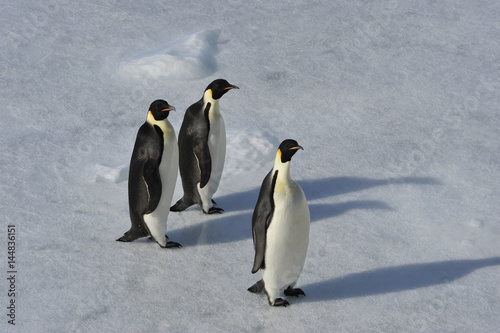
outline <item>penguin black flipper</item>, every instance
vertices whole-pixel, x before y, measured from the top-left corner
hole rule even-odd
[[[274,205],[273,194],[278,172],[277,170],[273,175],[271,170],[264,179],[260,191],[256,206],[252,218],[252,228],[254,247],[255,252],[254,263],[251,273],[256,273],[261,268],[265,268],[265,263],[264,261],[266,245],[266,233],[273,216],[274,210]]]
[[[157,207],[161,199],[162,187],[160,174],[158,168],[158,163],[155,159],[151,159],[145,162],[143,172],[143,177],[147,187],[148,195],[149,201],[148,199],[147,207],[144,214],[149,214],[154,211]]]
[[[209,123],[209,111],[212,103],[207,103],[204,112],[204,116],[206,120],[207,125],[202,127],[199,133],[198,139],[194,147],[194,153],[197,159],[200,171],[200,188],[204,188],[208,182],[209,182],[212,170],[210,150],[208,144],[208,139],[210,128]]]
[[[143,214],[148,214],[154,211],[157,207],[160,201],[162,192],[162,185],[159,167],[162,157],[161,152],[163,152],[163,133],[159,126],[155,125],[152,128],[148,123],[144,130],[151,131],[153,128],[157,135],[150,135],[147,143],[143,158],[144,158],[144,165],[142,174],[148,193],[148,201],[145,213]]]
[[[209,148],[207,142],[198,142],[194,147],[194,153],[197,159],[200,171],[200,189],[206,186],[210,178],[211,172],[211,160]]]

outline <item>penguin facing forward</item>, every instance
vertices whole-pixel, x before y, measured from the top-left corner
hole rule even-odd
[[[150,106],[146,122],[139,128],[132,154],[129,173],[128,184],[129,209],[131,221],[131,229],[116,241],[129,242],[142,237],[150,237],[154,240],[163,248],[180,247],[179,243],[166,241],[166,224],[177,177],[178,167],[178,147],[174,129],[167,119],[169,112],[176,109],[163,100],[156,100]]]
[[[182,198],[169,209],[173,211],[182,211],[195,204],[199,204],[205,214],[221,213],[223,209],[215,206],[212,197],[218,188],[224,165],[226,149],[226,136],[224,120],[219,109],[219,99],[231,89],[240,89],[236,86],[229,83],[223,79],[217,79],[208,85],[201,99],[186,110],[179,134],[178,140],[179,148],[179,166],[184,194]]]
[[[257,202],[252,217],[252,227],[255,255],[252,273],[256,273],[260,268],[263,278],[247,290],[254,293],[266,292],[270,306],[285,306],[289,305],[288,301],[278,297],[282,290],[286,296],[293,296],[306,295],[301,289],[293,289],[304,265],[309,239],[310,215],[306,198],[303,191],[299,185],[290,178],[290,163],[292,156],[300,149],[304,149],[294,140],[287,139],[281,143],[277,152],[273,169],[267,175],[262,184]]]

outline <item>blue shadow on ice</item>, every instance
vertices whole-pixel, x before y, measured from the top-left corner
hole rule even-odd
[[[450,282],[461,278],[479,269],[491,266],[500,265],[500,257],[494,257],[485,259],[471,260],[454,260],[429,263],[413,264],[383,268],[362,272],[350,274],[345,276],[302,286],[308,296],[302,300],[305,302],[310,302],[345,299],[391,293],[417,289]]]
[[[312,222],[318,221],[339,216],[351,210],[363,209],[370,210],[391,210],[393,209],[384,202],[375,200],[355,200],[341,203],[327,204],[309,204],[310,211],[311,221]]]
[[[169,231],[168,234],[181,243],[184,247],[187,246],[206,245],[220,243],[229,243],[253,237],[252,236],[251,225],[252,211],[235,215],[225,215],[223,214],[219,217],[213,218],[200,223],[175,230]]]
[[[298,181],[305,193],[308,200],[311,200],[365,190],[376,187],[394,185],[440,185],[441,183],[437,179],[430,177],[406,177],[382,179],[375,179],[355,177],[332,177],[322,179]]]
[[[375,179],[355,177],[330,177],[328,178],[309,180],[298,180],[297,182],[303,189],[308,201],[365,190],[376,187],[392,185],[440,185],[441,183],[437,179],[429,177],[406,177],[382,179]],[[216,201],[224,208],[229,211],[233,211],[249,209],[253,209],[257,200],[260,188],[260,183],[258,187],[249,190],[216,198]]]
[[[217,203],[228,212],[219,217],[213,217],[196,225],[188,226],[179,230],[169,231],[169,235],[185,246],[204,245],[218,243],[227,243],[252,238],[251,221],[253,210],[257,200],[260,188],[256,188],[216,198]],[[436,179],[421,177],[408,177],[384,179],[380,180],[354,177],[333,177],[324,179],[299,181],[309,201],[356,191],[359,191],[379,186],[398,184],[419,184],[423,185],[434,184],[440,184]],[[351,210],[361,209],[370,210],[391,210],[392,208],[384,202],[376,200],[355,200],[345,202],[326,204],[309,203],[312,223],[313,222],[341,215]],[[228,215],[232,211],[244,211],[236,215]]]
[[[185,227],[180,230],[168,231],[169,236],[178,241],[184,246],[206,245],[218,243],[227,243],[252,238],[251,224],[252,214],[252,210],[247,212],[235,215],[228,215],[215,218],[190,226]],[[359,200],[333,204],[310,204],[311,220],[313,222],[337,216],[345,213],[350,210],[359,209],[385,209],[390,210],[391,208],[384,203],[379,201]]]

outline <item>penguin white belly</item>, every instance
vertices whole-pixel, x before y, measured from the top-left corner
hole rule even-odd
[[[265,285],[266,290],[269,294],[270,299],[274,300],[278,295],[278,293],[287,287],[295,284],[304,266],[308,246],[310,219],[309,210],[305,196],[302,190],[293,180],[291,186],[281,186],[277,182],[274,194],[275,209],[273,215],[272,221],[267,231],[266,241],[265,262],[266,269],[262,269],[262,275]]]
[[[226,147],[226,135],[224,119],[223,118],[219,111],[217,102],[212,104],[212,108],[209,113],[210,128],[208,140],[208,145],[211,158],[211,172],[209,180],[205,187],[201,188],[198,183],[198,189],[202,202],[203,209],[207,212],[213,206],[212,201],[212,197],[217,190],[220,182],[225,161]]]
[[[162,247],[166,247],[166,239],[165,235],[166,231],[166,224],[173,195],[178,171],[178,159],[179,157],[177,141],[174,129],[168,121],[155,123],[163,130],[164,144],[162,158],[159,167],[159,171],[162,184],[162,194],[157,208],[149,214],[144,215],[144,220],[152,236]]]

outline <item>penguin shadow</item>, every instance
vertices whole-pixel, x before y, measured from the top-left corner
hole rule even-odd
[[[330,178],[315,180],[306,180],[299,183],[302,187],[309,201],[311,201],[331,196],[337,196],[353,192],[365,190],[381,186],[398,185],[440,185],[441,183],[437,179],[429,177],[406,177],[382,179],[376,179],[353,177],[332,177]],[[334,217],[341,215],[351,210],[363,209],[368,210],[395,210],[385,202],[377,200],[355,200],[346,202],[330,204],[309,204],[311,217],[312,222]]]
[[[336,217],[348,212],[348,211],[353,210],[363,209],[370,210],[394,210],[389,205],[382,201],[374,200],[357,200],[355,201],[350,201],[341,203],[327,204],[309,204],[311,222],[314,222]]]
[[[429,177],[405,177],[381,179],[376,179],[356,177],[331,177],[322,179],[298,181],[305,193],[308,200],[312,200],[319,199],[331,196],[335,196],[382,186],[397,185],[441,185],[441,182],[435,178]]]
[[[320,179],[308,180],[299,180],[297,182],[303,189],[308,201],[360,191],[380,186],[397,185],[441,185],[441,182],[434,178],[430,177],[405,177],[382,179],[374,179],[358,177],[329,177]],[[258,187],[249,190],[231,194],[216,198],[221,207],[235,211],[253,209],[257,200],[260,189],[260,183]],[[359,208],[367,208],[371,205],[375,208],[381,208],[384,204],[379,201],[362,201]],[[348,205],[352,207],[353,203]]]
[[[382,268],[351,274],[341,277],[302,286],[308,297],[301,300],[304,302],[314,302],[345,299],[377,295],[418,289],[451,282],[459,279],[479,269],[494,266],[500,265],[500,257],[493,257],[491,258],[472,260],[457,260],[405,265]]]
[[[209,219],[198,224],[169,232],[171,236],[185,246],[203,245],[219,243],[227,243],[252,238],[251,221],[253,212],[260,190],[260,186],[248,190],[215,198],[216,202],[227,211],[219,217],[212,215]],[[408,184],[431,185],[441,184],[436,179],[424,177],[407,177],[383,179],[375,179],[352,177],[331,177],[322,179],[297,181],[305,193],[308,201],[369,189],[374,187],[398,184]],[[351,210],[363,209],[372,210],[393,210],[388,204],[382,201],[374,200],[356,200],[346,202],[327,204],[309,204],[312,223],[313,222],[339,216]],[[241,212],[238,214],[231,214],[231,212]]]
[[[228,243],[250,238],[252,234],[251,225],[252,212],[245,212],[245,213],[226,215],[222,214],[221,217],[213,218],[210,219],[197,224],[174,230],[168,232],[172,237],[180,242],[183,247],[189,246],[206,245],[221,243]]]

